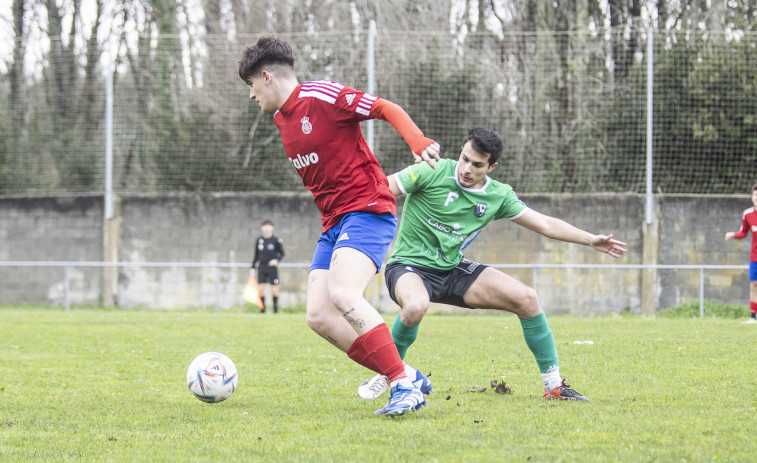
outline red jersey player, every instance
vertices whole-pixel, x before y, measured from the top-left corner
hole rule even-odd
[[[256,101],[266,113],[275,112],[274,121],[280,132],[287,157],[313,195],[322,216],[322,228],[310,270],[306,301],[307,322],[311,329],[343,351],[354,361],[388,378],[391,386],[391,396],[387,405],[373,413],[393,416],[416,410],[425,404],[423,392],[430,393],[431,385],[427,378],[418,371],[403,364],[387,326],[380,315],[362,295],[380,268],[396,230],[396,204],[385,174],[366,144],[359,123],[368,119],[385,119],[402,135],[414,154],[433,167],[439,158],[439,144],[423,135],[404,110],[394,103],[336,82],[318,81],[299,83],[295,75],[292,49],[285,41],[266,35],[244,50],[239,66],[239,75],[250,87],[250,98]]]
[[[727,241],[733,238],[738,239],[744,239],[748,234],[751,229],[752,234],[752,243],[750,257],[750,266],[749,270],[750,284],[750,304],[751,316],[746,323],[757,323],[757,238],[754,237],[757,232],[757,182],[752,187],[751,200],[754,205],[743,212],[741,228],[736,232],[727,232],[724,239]]]

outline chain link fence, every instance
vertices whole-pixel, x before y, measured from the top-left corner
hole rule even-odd
[[[506,147],[501,167],[492,174],[521,192],[646,192],[647,31],[633,31],[635,40],[627,40],[628,28],[615,31],[521,33],[501,36],[469,34],[463,39],[446,32],[381,31],[370,41],[365,33],[280,34],[294,47],[299,80],[331,79],[368,91],[369,42],[374,43],[375,94],[402,105],[429,137],[439,140],[445,157],[456,157],[466,130],[477,125],[492,128],[502,136]],[[248,100],[248,88],[237,76],[237,63],[244,46],[258,37],[205,36],[144,38],[114,51],[115,62],[62,52],[68,45],[52,40],[41,61],[28,63],[21,80],[6,67],[0,77],[0,103],[9,110],[0,114],[0,194],[95,192],[105,189],[106,75],[113,68],[113,188],[115,192],[300,191],[302,182],[285,157],[273,119]],[[747,193],[757,176],[757,33],[655,32],[653,38],[653,188],[656,193]],[[376,121],[374,151],[388,175],[412,161],[407,145],[388,123]]]

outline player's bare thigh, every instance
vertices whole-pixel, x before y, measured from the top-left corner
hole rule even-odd
[[[372,259],[359,250],[347,247],[341,247],[333,251],[329,272],[328,293],[332,304],[341,311],[344,317],[352,326],[358,335],[362,335],[379,325],[385,322],[379,313],[364,297],[364,292],[375,276],[377,268]]]
[[[428,292],[420,276],[416,273],[408,272],[399,277],[395,285],[394,292],[397,299],[401,307],[400,316],[402,323],[408,326],[413,326],[419,323],[429,306],[430,302]]]
[[[370,258],[360,251],[347,247],[341,247],[333,251],[329,271],[329,288],[332,298],[340,292],[345,292],[362,297],[365,290],[370,284],[376,273],[376,266]]]
[[[491,267],[486,267],[466,292],[464,296],[465,303],[475,308],[485,309],[504,310],[514,313],[521,318],[527,318],[539,315],[542,311],[535,291],[516,279]]]
[[[346,353],[357,337],[356,332],[344,318],[342,312],[332,304],[328,290],[329,270],[321,269],[315,269],[310,272],[307,290],[306,306],[308,326],[325,339]]]

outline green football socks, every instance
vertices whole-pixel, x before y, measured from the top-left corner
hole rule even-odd
[[[404,360],[407,350],[413,343],[417,337],[419,324],[411,327],[405,325],[401,320],[398,313],[393,324],[391,334],[400,356]]]
[[[559,367],[557,351],[553,335],[550,329],[544,313],[538,315],[530,318],[520,319],[526,344],[533,353],[541,373],[547,373],[551,367]]]

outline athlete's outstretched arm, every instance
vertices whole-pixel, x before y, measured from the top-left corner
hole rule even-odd
[[[440,145],[432,139],[427,138],[412,120],[408,114],[398,105],[382,98],[378,98],[371,107],[370,116],[374,118],[385,120],[391,124],[401,135],[405,140],[411,149],[412,153],[416,156],[416,164],[419,159],[426,162],[433,168],[435,168],[435,160],[439,160]]]
[[[626,243],[613,239],[611,235],[596,235],[580,229],[560,219],[543,214],[528,208],[521,216],[513,220],[513,222],[549,238],[589,246],[600,252],[606,253],[612,257],[618,258],[626,253]]]
[[[389,185],[391,191],[394,195],[396,197],[402,196],[404,194],[399,187],[396,180],[396,174],[394,174],[387,177]]]
[[[742,224],[740,229],[736,232],[727,232],[725,235],[725,240],[727,241],[731,239],[742,239],[746,237],[750,228],[750,227],[746,218],[746,212],[742,218]]]

